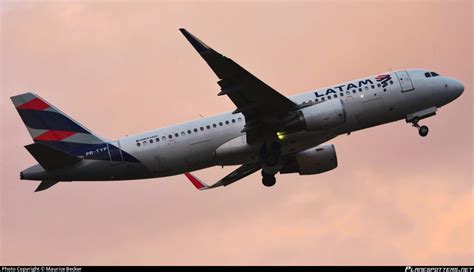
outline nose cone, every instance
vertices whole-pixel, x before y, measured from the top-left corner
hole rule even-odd
[[[464,90],[464,86],[460,81],[456,80],[451,80],[454,81],[450,84],[453,86],[453,90],[452,91],[454,94],[454,99],[458,97],[462,94]]]
[[[463,93],[464,89],[464,88],[463,84],[459,81],[452,78],[447,78],[445,86],[444,99],[444,104],[450,103],[456,99]]]

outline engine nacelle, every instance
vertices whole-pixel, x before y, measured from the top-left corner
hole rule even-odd
[[[309,175],[322,173],[336,168],[338,164],[335,150],[334,145],[323,145],[313,148],[299,152],[292,160],[286,161],[283,167],[280,171],[281,174],[290,173],[298,173],[301,175]]]
[[[298,116],[294,119],[289,122],[284,126],[286,131],[297,131],[299,130],[316,131],[336,127],[345,123],[346,119],[346,115],[343,104],[342,100],[338,99],[334,99],[311,106],[303,108],[298,112]]]

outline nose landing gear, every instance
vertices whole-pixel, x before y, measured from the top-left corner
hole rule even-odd
[[[426,137],[428,135],[429,129],[428,127],[424,125],[420,126],[418,123],[419,120],[416,119],[412,121],[412,126],[416,127],[418,130],[419,135],[422,137]]]

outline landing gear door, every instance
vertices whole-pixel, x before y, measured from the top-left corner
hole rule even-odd
[[[120,147],[120,142],[118,141],[114,141],[107,144],[111,165],[115,165],[119,164],[123,162],[123,158],[122,151]]]
[[[396,72],[396,75],[401,86],[401,92],[406,92],[414,90],[413,84],[410,77],[409,76],[408,72],[405,70],[401,71]]]

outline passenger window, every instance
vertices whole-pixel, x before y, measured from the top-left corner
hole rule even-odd
[[[390,84],[393,84],[393,82],[394,81],[390,80]]]
[[[350,91],[346,91],[346,95],[350,95]]]
[[[166,137],[164,136],[162,136],[162,140],[165,141],[166,139]]]
[[[340,96],[344,96],[344,93],[340,93]]]
[[[355,94],[356,92],[355,88],[352,92]],[[361,89],[358,90],[361,91]]]
[[[155,140],[157,142],[161,141],[160,140],[158,136]]]
[[[210,129],[210,126],[208,125],[205,127],[208,129]]]
[[[242,120],[242,118],[239,117],[238,120],[240,123]]]
[[[177,133],[175,133],[175,137],[179,137],[179,134]]]
[[[365,90],[369,90],[368,85],[367,87],[366,85]]]
[[[377,87],[381,87],[381,84],[379,83],[378,82]]]
[[[153,139],[150,139],[149,142],[152,143],[153,143]]]
[[[331,99],[331,96],[328,96],[328,99]]]
[[[185,132],[183,130],[181,133],[181,136],[185,136]]]
[[[232,119],[232,123],[235,123],[235,119]]]
[[[316,102],[319,102],[319,99],[315,99]]]
[[[190,134],[191,134],[191,130],[188,130],[187,133]]]
[[[325,97],[322,97],[321,100],[324,101],[325,101]]]
[[[170,139],[172,139],[172,135],[171,134],[167,137]]]
[[[142,144],[145,145],[148,143],[145,141],[144,140]]]
[[[204,127],[200,127],[200,130],[203,131],[204,131]]]
[[[198,133],[196,132],[198,132],[197,128],[194,128],[194,132]]]
[[[228,125],[229,123],[229,121],[225,121],[225,124]]]
[[[213,124],[213,127],[216,128],[218,126],[215,124]]]
[[[337,98],[337,94],[334,94],[334,98]]]
[[[221,122],[219,122],[219,126],[223,126],[223,123]]]
[[[137,143],[137,147],[140,147],[140,143],[138,141]]]

